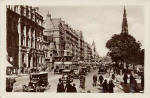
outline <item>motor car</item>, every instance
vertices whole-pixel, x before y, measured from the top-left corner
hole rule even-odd
[[[67,69],[68,70],[63,70],[62,73],[62,78],[61,79],[63,83],[71,82],[69,83],[73,82],[73,74],[71,70]]]
[[[81,67],[79,74],[80,75],[87,75],[87,68],[85,67]]]
[[[99,67],[98,74],[105,74],[106,72],[106,68],[104,67]]]
[[[60,74],[60,73],[59,69],[54,69],[54,74]]]
[[[48,73],[46,72],[40,72],[38,73],[34,73],[30,74],[30,83],[29,81],[28,85],[23,85],[23,92],[44,92],[45,90],[50,88],[50,86],[48,80]]]

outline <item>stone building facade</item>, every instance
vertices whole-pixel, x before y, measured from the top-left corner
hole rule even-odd
[[[85,42],[84,47],[84,60],[87,65],[91,65],[92,63],[92,49],[89,43]]]
[[[75,30],[74,30],[60,18],[51,18],[51,16],[52,15],[48,14],[45,20],[44,25],[45,28],[44,33],[45,36],[53,38],[52,39],[51,43],[56,43],[52,45],[54,46],[52,47],[57,47],[53,50],[55,50],[55,55],[52,56],[55,58],[56,57],[60,57],[60,58],[56,60],[56,58],[55,61],[61,61],[62,57],[65,56],[70,56],[75,60],[77,60],[79,55],[79,36],[76,32]],[[54,54],[54,52],[52,53]]]
[[[48,13],[44,22],[44,28],[45,26],[44,35],[47,37],[51,38],[51,42],[50,40],[49,42],[54,45],[50,45],[50,44],[46,47],[49,47],[50,50],[53,50],[53,52],[51,52],[51,57],[48,58],[53,60],[50,61],[56,62],[61,61],[64,56],[70,56],[71,59],[72,57],[71,61],[76,61],[80,62],[81,61],[82,63],[86,61],[87,63],[91,63],[92,59],[92,52],[93,54],[92,46],[88,44],[88,43],[84,41],[84,39],[82,31],[76,30],[75,30],[72,28],[67,24],[60,18],[52,18],[50,14]],[[54,49],[50,49],[50,46],[54,47],[52,48]],[[55,59],[56,58],[58,59]]]
[[[27,74],[34,71],[43,70],[45,71],[48,67],[50,71],[53,67],[54,62],[61,61],[62,61],[63,58],[68,56],[68,61],[87,62],[91,62],[93,54],[92,46],[90,46],[86,41],[85,43],[82,31],[76,30],[75,30],[68,25],[65,21],[60,18],[52,18],[50,14],[48,13],[45,20],[44,20],[42,15],[40,14],[39,9],[38,7],[27,6],[17,5],[8,5],[7,8],[7,51],[8,61],[12,64],[15,69],[17,73],[25,73]],[[9,59],[12,58],[12,60]]]
[[[45,62],[44,52],[43,41],[43,29],[44,31],[43,24],[43,17],[39,14],[38,10],[40,9],[37,7],[26,6],[18,5],[8,5],[7,8],[7,44],[8,60],[11,56],[13,59],[13,61],[11,62],[16,69],[21,73],[30,73],[31,71],[31,69],[35,69],[44,68]]]

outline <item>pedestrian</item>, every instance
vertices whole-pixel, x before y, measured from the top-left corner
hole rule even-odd
[[[114,86],[113,80],[110,80],[108,85],[108,89],[109,93],[113,93],[114,91],[115,84]]]
[[[124,74],[123,81],[124,79],[124,84],[127,84],[128,77],[126,71]]]
[[[82,88],[82,83],[83,85],[82,81],[83,83],[83,75],[81,75],[79,76],[80,84],[80,88]]]
[[[65,87],[65,92],[72,92],[72,86],[68,80],[67,83]]]
[[[93,86],[96,86],[97,82],[97,75],[93,75]]]
[[[136,91],[134,92],[139,92],[139,88],[137,82],[137,81],[138,80],[134,79],[135,86],[134,90]]]
[[[131,72],[130,75],[130,86],[132,84],[134,76],[133,78],[133,76]]]
[[[105,93],[109,92],[108,91],[108,84],[106,79],[105,79],[103,84],[102,85],[104,94]]]
[[[83,83],[83,89],[85,89],[85,84],[86,78],[87,77],[83,76],[83,81],[82,79]]]
[[[130,87],[131,91],[132,92],[138,92],[139,90],[137,82],[134,77],[132,81],[131,88]]]
[[[141,78],[141,84],[143,91],[144,89],[144,75],[142,73]]]
[[[115,80],[116,76],[115,78],[115,74],[112,74],[112,80]]]
[[[104,79],[102,75],[99,76],[100,86],[101,86],[103,82]]]
[[[135,84],[134,85],[135,80],[134,82],[134,78],[131,72],[130,74],[130,92],[134,92]]]
[[[59,82],[57,86],[57,92],[65,92],[64,85],[61,79],[60,77]]]
[[[75,88],[76,84],[74,83],[73,82],[72,91],[72,92],[76,93],[77,91],[76,86]]]

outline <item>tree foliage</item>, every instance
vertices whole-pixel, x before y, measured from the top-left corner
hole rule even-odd
[[[122,61],[127,63],[131,63],[135,64],[140,63],[142,62],[137,62],[138,59],[142,59],[142,55],[144,58],[143,54],[144,56],[144,50],[141,50],[141,44],[138,40],[137,42],[136,39],[134,37],[127,33],[122,33],[120,34],[114,34],[111,39],[107,41],[106,45],[106,49],[107,48],[109,49],[109,53],[108,53],[111,57],[112,60],[116,62],[118,61]]]

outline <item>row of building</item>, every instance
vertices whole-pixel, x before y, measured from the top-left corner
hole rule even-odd
[[[33,69],[39,69],[41,70],[52,69],[53,67],[54,62],[62,61],[62,60],[64,56],[68,56],[72,58],[73,59],[67,59],[73,61],[81,62],[85,64],[92,64],[92,62],[98,62],[99,58],[99,56],[97,52],[96,51],[95,43],[93,41],[92,45],[91,45],[85,41],[83,35],[82,31],[72,29],[69,25],[65,23],[65,21],[60,18],[52,18],[50,13],[47,14],[46,19],[43,19],[43,17],[40,13],[38,7],[27,6],[17,5],[8,5],[7,8],[7,54],[8,60],[12,65],[15,70],[14,72],[25,73],[30,73],[32,68]]]

